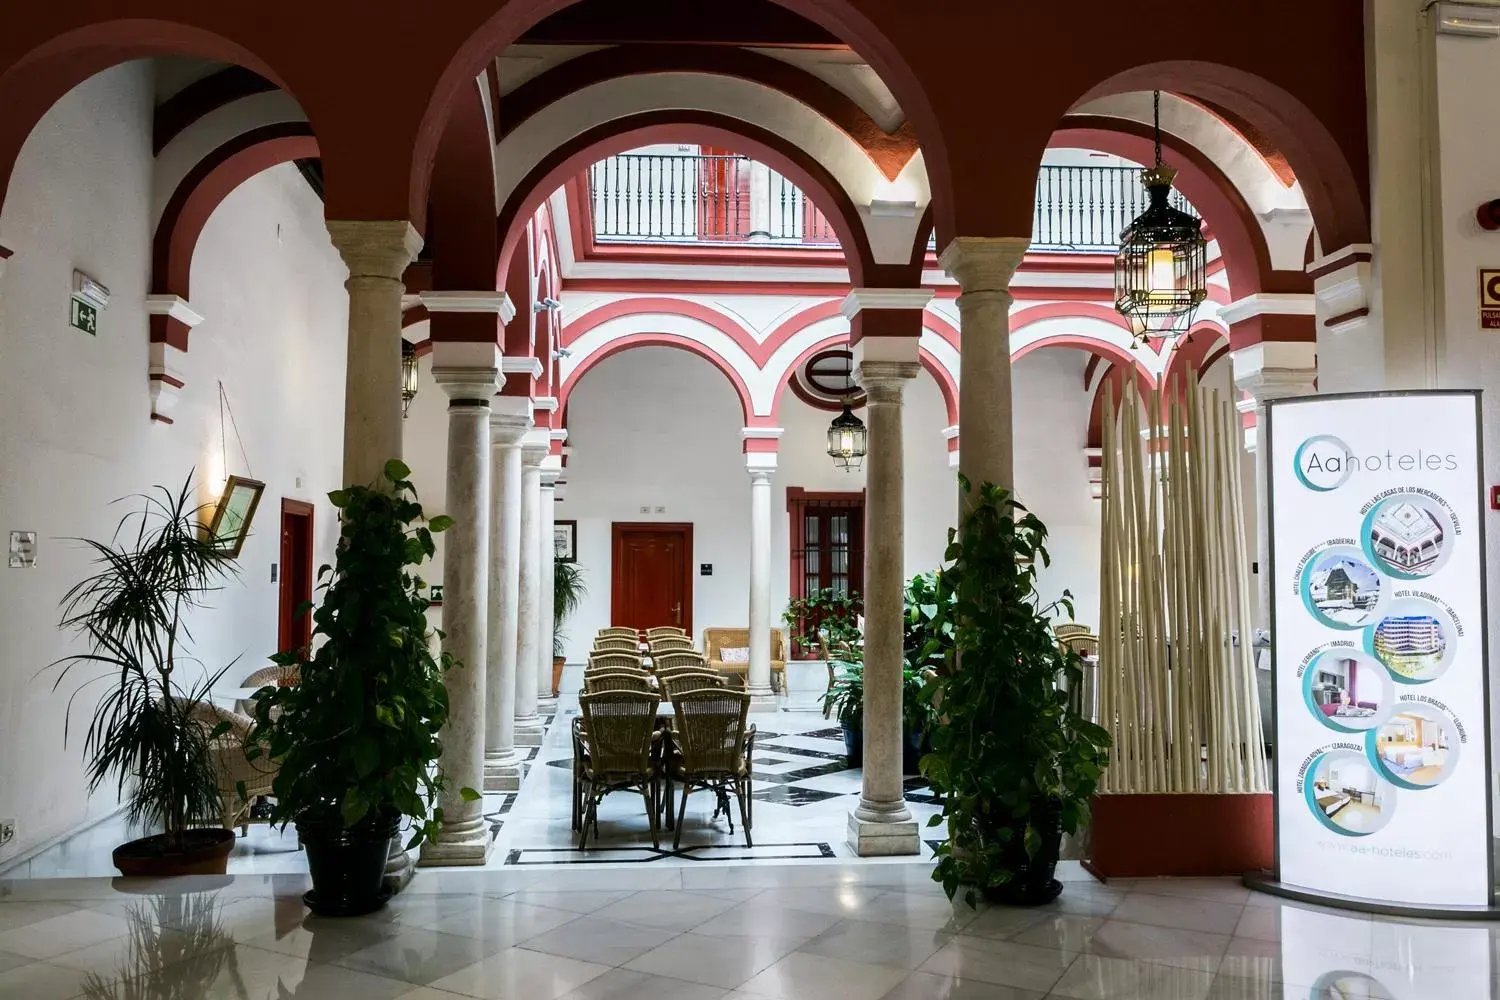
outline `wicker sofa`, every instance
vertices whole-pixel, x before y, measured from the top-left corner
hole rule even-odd
[[[749,662],[724,662],[722,652],[726,649],[749,648],[750,633],[748,628],[706,628],[703,635],[703,649],[710,668],[728,674],[738,676],[741,686],[746,685]],[[786,643],[782,630],[773,628],[771,632],[771,680],[773,689],[780,691],[785,689]]]

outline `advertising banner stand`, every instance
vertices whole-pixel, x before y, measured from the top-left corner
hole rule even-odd
[[[1262,445],[1266,451],[1273,688],[1275,869],[1244,876],[1250,888],[1319,904],[1402,916],[1500,919],[1496,906],[1491,816],[1482,443],[1478,392],[1437,390],[1324,395],[1275,400],[1267,406]]]

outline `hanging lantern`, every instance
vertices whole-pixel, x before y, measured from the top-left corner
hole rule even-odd
[[[867,430],[863,422],[853,414],[848,399],[853,393],[852,368],[852,356],[850,356],[848,369],[846,373],[846,391],[841,413],[831,422],[828,432],[828,453],[834,461],[835,466],[847,472],[860,469],[867,453]]]
[[[418,362],[415,346],[404,338],[402,342],[401,373],[402,377],[401,388],[401,395],[403,411],[403,420],[408,415],[411,402],[418,393]]]
[[[1202,233],[1201,219],[1168,204],[1176,171],[1162,162],[1160,135],[1160,92],[1154,93],[1155,165],[1141,174],[1150,201],[1145,210],[1122,231],[1116,261],[1116,308],[1128,321],[1136,342],[1171,338],[1188,333],[1195,310],[1206,298],[1206,242]]]
[[[853,414],[847,402],[843,405],[842,412],[830,424],[828,432],[828,453],[834,461],[835,466],[847,472],[860,469],[867,452],[867,430],[863,422]]]

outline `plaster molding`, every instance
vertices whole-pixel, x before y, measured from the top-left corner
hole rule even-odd
[[[778,440],[785,434],[785,429],[780,427],[742,427],[740,434],[742,440],[760,439],[769,440]]]
[[[519,445],[526,434],[530,432],[533,426],[529,410],[523,415],[506,408],[501,408],[502,401],[514,399],[518,397],[497,397],[492,403],[490,422],[492,444],[509,447]]]
[[[1235,386],[1250,395],[1257,407],[1269,400],[1311,394],[1316,391],[1316,344],[1308,342],[1261,342],[1231,352]]]
[[[204,322],[204,317],[191,308],[188,302],[180,296],[173,294],[151,294],[145,298],[145,310],[148,315],[161,315],[177,321],[190,329],[194,328]],[[3,259],[0,259],[0,267],[3,267]]]
[[[333,244],[348,267],[350,279],[370,277],[402,281],[406,269],[415,258],[423,245],[423,238],[407,220],[327,220],[325,224]]]
[[[501,378],[498,368],[445,366],[432,368],[433,378],[451,400],[477,400],[489,407],[491,399],[499,389]]]
[[[534,357],[505,357],[501,359],[500,370],[505,374],[525,375],[534,378],[540,378],[544,370],[541,361]]]
[[[498,315],[502,324],[507,324],[516,316],[516,309],[508,294],[504,291],[428,291],[420,294],[420,300],[430,313],[470,313],[491,314]]]
[[[558,410],[558,397],[550,396],[532,398],[532,405],[535,410],[547,412],[552,412]]]
[[[955,424],[948,427],[943,428],[940,433],[944,440],[951,441],[960,437],[960,426]]]
[[[777,467],[777,452],[750,452],[745,454],[746,467],[754,483],[758,477],[764,477],[764,481],[769,481],[771,475]]]
[[[1225,324],[1230,325],[1255,317],[1267,315],[1313,316],[1316,310],[1316,297],[1311,293],[1267,293],[1263,292],[1249,295],[1219,308],[1219,317]]]
[[[180,400],[185,383],[174,364],[184,352],[165,342],[153,342],[148,344],[148,389],[151,406],[150,418],[154,421],[170,425],[174,421],[170,415]]]
[[[840,313],[847,319],[852,319],[863,310],[922,310],[935,296],[935,290],[924,288],[852,288],[840,304]]]
[[[568,431],[565,429],[552,429],[549,433],[550,441],[558,443],[565,442],[568,438]]]
[[[1314,293],[1323,327],[1332,333],[1342,333],[1361,328],[1367,324],[1373,300],[1373,247],[1368,244],[1352,244],[1308,264],[1306,270],[1314,279]]]

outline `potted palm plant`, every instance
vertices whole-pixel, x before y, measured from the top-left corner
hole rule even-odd
[[[453,665],[447,654],[433,655],[426,585],[414,570],[435,552],[433,535],[453,525],[446,515],[426,520],[403,462],[391,460],[379,487],[354,486],[328,494],[342,523],[334,565],[320,568],[322,599],[314,614],[313,650],[302,662],[300,684],[294,687],[269,686],[258,692],[250,757],[266,754],[280,766],[273,787],[272,823],[294,821],[306,852],[314,889],[303,900],[319,915],[355,915],[376,910],[386,901],[381,879],[390,843],[404,816],[412,820],[411,849],[436,832],[443,814],[434,804],[445,779],[434,767],[440,753],[439,734],[449,715],[442,674]],[[280,663],[295,662],[297,652],[272,657]],[[478,798],[477,792],[464,788],[464,799]]]
[[[232,663],[210,674],[192,655],[186,620],[233,571],[233,563],[201,528],[200,508],[192,502],[191,474],[176,495],[163,486],[137,498],[142,506],[123,517],[111,542],[81,540],[93,553],[96,572],[69,590],[63,598],[61,628],[80,634],[88,650],[57,661],[62,668],[53,690],[80,669],[104,668],[97,680],[110,682],[95,707],[83,744],[91,793],[110,778],[126,802],[125,816],[131,827],[163,831],[119,846],[113,853],[114,864],[124,875],[223,874],[235,839],[233,831],[206,825],[220,817],[220,783],[216,760],[227,725],[216,722],[206,703],[210,690]],[[86,682],[69,698],[65,741],[77,697],[91,686]]]
[[[1074,833],[1087,822],[1089,803],[1108,759],[1109,734],[1070,707],[1066,692],[1081,681],[1080,658],[1055,641],[1052,618],[1059,609],[1073,616],[1069,596],[1043,606],[1036,588],[1036,560],[1047,566],[1046,527],[998,486],[984,483],[960,531],[951,531],[946,557],[951,563],[939,575],[929,651],[937,651],[951,634],[951,646],[922,693],[929,703],[938,702],[942,721],[931,733],[931,752],[922,758],[922,771],[944,805],[933,825],[947,819],[947,838],[938,848],[935,875],[951,898],[962,884],[969,893],[1013,904],[1036,905],[1055,898],[1063,887],[1054,877],[1063,832]],[[960,476],[961,489],[971,493],[970,482]]]
[[[577,611],[586,592],[581,568],[575,563],[559,560],[555,562],[553,583],[554,593],[554,620],[552,694],[557,696],[565,663],[565,646],[566,636],[562,627],[567,618]]]

